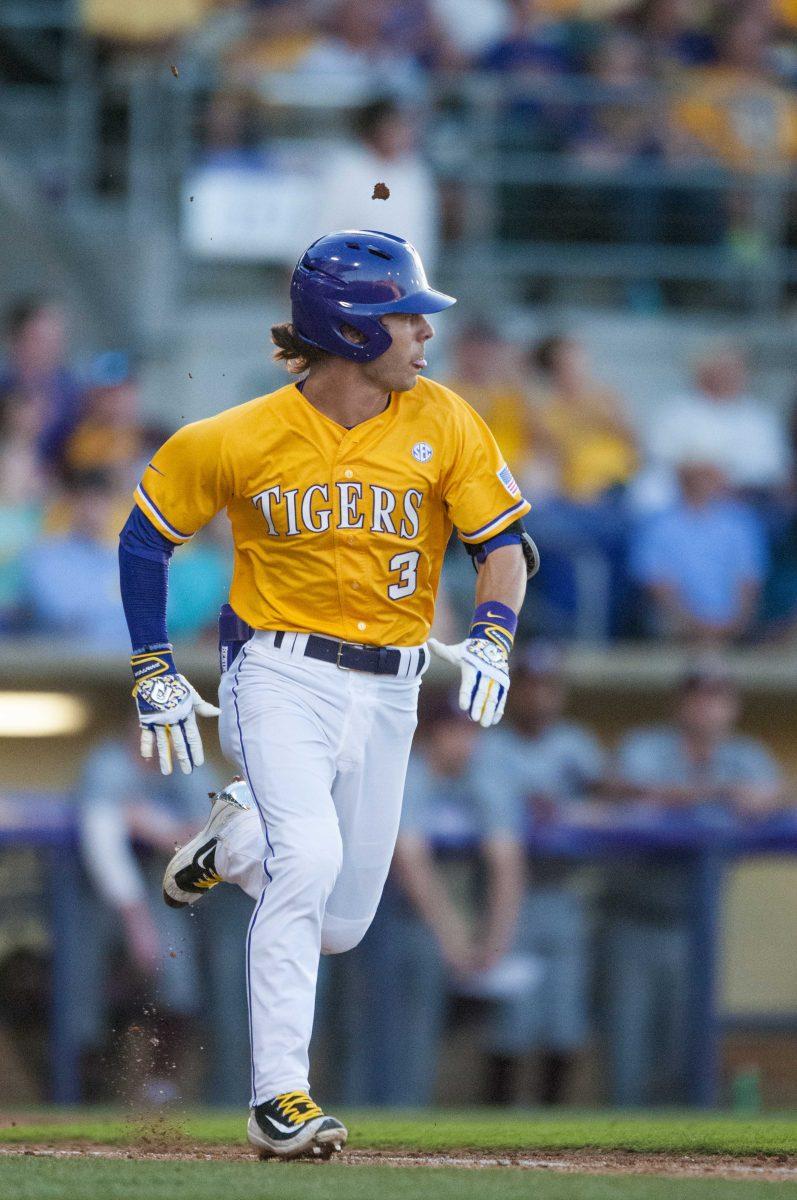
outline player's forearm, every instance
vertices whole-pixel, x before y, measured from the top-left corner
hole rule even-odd
[[[79,819],[83,860],[88,874],[101,897],[112,906],[119,909],[142,902],[145,895],[143,878],[131,846],[128,832],[119,805],[112,800],[95,800],[82,807]]]
[[[499,547],[489,554],[479,568],[476,584],[476,606],[492,601],[504,604],[517,614],[522,606],[526,591],[527,577],[526,562],[520,545],[513,544]]]
[[[484,855],[487,867],[486,921],[484,931],[484,948],[486,955],[493,959],[501,958],[508,950],[514,937],[522,900],[525,881],[525,860],[522,847],[519,842],[511,838],[493,838],[484,846]]]
[[[445,942],[450,928],[459,921],[459,917],[441,880],[432,854],[426,840],[402,834],[397,842],[393,863],[397,882],[419,916],[430,929],[442,946]]]

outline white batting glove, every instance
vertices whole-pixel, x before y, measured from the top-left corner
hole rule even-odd
[[[165,776],[173,771],[173,757],[176,757],[182,771],[187,774],[204,763],[204,752],[195,714],[206,717],[218,716],[220,711],[217,707],[203,700],[185,677],[176,672],[170,646],[132,655],[131,662],[137,681],[133,691],[137,706],[141,731],[140,751],[144,759],[151,759],[157,746],[160,769]]]
[[[433,653],[442,659],[460,667],[461,677],[459,704],[462,710],[468,712],[471,718],[485,728],[498,723],[502,718],[509,686],[508,653],[504,647],[480,637],[472,637],[454,645],[447,645],[430,638],[428,644]]]

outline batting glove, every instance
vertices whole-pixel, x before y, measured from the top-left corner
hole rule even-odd
[[[485,728],[498,723],[502,718],[510,682],[508,662],[517,623],[517,615],[505,605],[495,602],[479,605],[475,613],[469,637],[457,645],[446,645],[429,638],[429,648],[442,659],[460,667],[461,677],[459,704],[462,710],[468,712],[472,719]]]
[[[204,763],[204,752],[195,714],[212,718],[219,715],[219,709],[203,700],[185,677],[176,672],[171,645],[165,645],[136,652],[130,660],[136,682],[133,691],[141,728],[140,751],[145,759],[152,759],[156,744],[161,772],[165,775],[172,774],[174,754],[182,771],[187,774]]]

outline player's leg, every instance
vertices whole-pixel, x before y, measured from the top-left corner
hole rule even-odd
[[[308,1100],[308,1048],[312,1029],[323,912],[341,866],[341,842],[331,790],[335,767],[334,753],[343,735],[337,672],[312,670],[303,663],[255,646],[244,650],[221,696],[226,732],[234,724],[238,742],[237,753],[260,817],[262,841],[251,818],[233,822],[220,840],[216,859],[222,879],[240,883],[250,894],[258,881],[262,882],[247,935],[247,980],[252,1050],[252,1109],[248,1136],[265,1152],[290,1155],[331,1138],[345,1142],[345,1130]]]
[[[398,830],[407,765],[417,718],[417,701],[420,679],[404,680],[351,673],[350,684],[351,703],[346,743],[338,754],[338,771],[332,789],[343,845],[343,864],[324,913],[321,947],[324,954],[342,953],[357,946],[374,918],[390,865]]]

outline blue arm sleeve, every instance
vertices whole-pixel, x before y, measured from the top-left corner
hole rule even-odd
[[[520,532],[511,526],[510,528],[481,543],[473,545],[466,544],[466,549],[475,563],[482,564],[490,553],[502,546],[514,544],[521,544],[522,539]]]
[[[168,584],[168,562],[175,547],[144,516],[138,508],[134,507],[120,535],[119,558],[121,595],[133,650],[138,651],[148,647],[161,647],[169,643],[166,626],[166,608]]]

